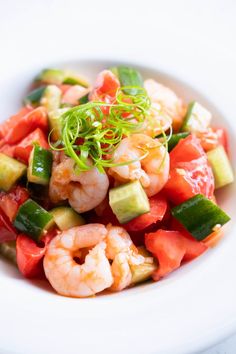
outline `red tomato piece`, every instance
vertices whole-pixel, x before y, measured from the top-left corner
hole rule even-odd
[[[18,235],[16,242],[16,252],[17,264],[20,271],[26,278],[36,278],[44,276],[43,265],[43,258],[45,254],[48,245],[57,232],[55,229],[46,235],[42,240],[43,247],[39,247],[34,241],[27,236],[23,234]]]
[[[90,102],[91,101],[101,101],[107,103],[115,103],[116,93],[120,85],[119,81],[115,75],[109,70],[105,70],[101,72],[100,72],[97,78],[95,83],[94,88],[89,95]],[[102,107],[104,113],[107,114],[109,113],[109,107]]]
[[[0,148],[0,152],[1,152],[6,155],[13,158],[14,157],[15,145],[3,144]]]
[[[21,160],[27,164],[28,164],[29,157],[31,152],[33,148],[33,143],[36,143],[42,147],[48,150],[49,146],[49,145],[46,137],[44,132],[39,128],[37,128],[16,145],[14,149],[14,157]]]
[[[190,135],[186,138],[181,140],[170,153],[170,169],[169,180],[165,186],[165,190],[169,199],[175,204],[179,204],[199,193],[204,195],[210,199],[213,197],[214,187],[214,179],[212,171],[208,163],[206,154],[201,146],[199,139],[192,135]]]
[[[12,116],[7,120],[3,122],[0,126],[0,138],[5,138],[11,128],[12,125],[17,123],[13,123],[16,122],[20,121],[23,118],[30,112],[34,109],[26,105],[26,107],[23,107],[17,114]]]
[[[161,229],[154,233],[150,233],[145,235],[145,242],[146,248],[158,259],[159,266],[153,275],[153,279],[156,281],[179,267],[184,256],[185,252],[185,246],[181,237],[180,233],[176,231],[167,231]]]
[[[17,235],[17,231],[15,229],[12,225],[9,219],[5,213],[0,209],[0,243],[10,241],[15,240]]]
[[[144,229],[157,222],[162,220],[166,212],[167,208],[167,201],[163,194],[158,194],[148,199],[150,200],[149,201],[150,205],[150,212],[147,213],[137,217],[122,226],[128,231],[139,231]]]
[[[33,110],[28,108],[24,108],[20,111],[18,115],[13,116],[3,123],[0,129],[0,134],[3,133],[4,141],[9,144],[15,144],[24,138],[30,133],[37,128],[41,128],[43,131],[47,131],[48,127],[47,112],[45,107],[39,107]]]
[[[201,254],[207,249],[206,245],[193,239],[191,240],[183,236],[180,232],[176,231],[170,231],[159,229],[157,232],[151,233],[145,235],[145,244],[147,249],[157,258],[159,265],[157,269],[153,274],[153,279],[156,281],[178,268],[179,268],[183,260],[191,260],[197,257]]]
[[[0,209],[2,209],[9,219],[11,221],[14,219],[20,205],[24,203],[29,197],[29,192],[24,188],[20,186],[17,186],[12,188],[9,192],[0,192]]]

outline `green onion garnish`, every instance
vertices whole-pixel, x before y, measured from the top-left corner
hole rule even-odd
[[[128,136],[133,133],[141,132],[143,123],[148,116],[151,105],[150,100],[145,89],[140,87],[136,87],[137,93],[135,96],[124,93],[124,87],[122,87],[117,91],[115,104],[110,104],[102,102],[90,102],[71,108],[60,116],[61,132],[61,140],[55,142],[50,144],[53,150],[65,151],[66,155],[74,159],[76,166],[78,172],[90,170],[93,166],[97,167],[99,171],[104,172],[104,168],[122,165],[113,162],[112,157],[114,150],[124,136]],[[134,161],[128,161],[121,164],[128,164]],[[135,87],[127,86],[125,89],[130,89]]]

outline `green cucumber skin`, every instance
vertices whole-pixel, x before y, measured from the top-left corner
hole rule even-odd
[[[31,199],[29,199],[21,205],[19,209],[14,222],[14,226],[20,231],[31,237],[34,241],[38,242],[43,234],[44,230],[47,230],[49,225],[51,226],[53,221],[53,216],[44,209],[41,206]]]
[[[25,105],[30,104],[36,105],[34,104],[39,104],[40,100],[42,97],[46,88],[46,86],[42,86],[32,91],[23,99],[23,102]]]
[[[180,132],[184,132],[188,131],[188,122],[192,113],[192,110],[194,106],[195,102],[194,101],[190,103],[189,103],[186,115],[183,122],[182,126],[180,130],[182,131]]]
[[[180,140],[186,138],[191,133],[187,132],[183,132],[181,133],[173,134],[169,140],[168,143],[168,152],[169,152],[177,145]]]
[[[44,181],[45,183],[49,183],[50,178],[51,174],[52,162],[52,155],[51,151],[44,149],[43,148],[39,146],[35,146],[33,152],[32,171],[31,170],[32,175],[38,177]]]
[[[121,86],[132,86],[143,87],[143,80],[139,72],[136,70],[132,68],[124,66],[118,66],[117,69],[118,76]],[[123,91],[125,94],[132,95],[134,96],[138,94],[139,90],[135,88],[128,89],[127,87],[127,89],[123,89]]]
[[[179,205],[171,209],[172,214],[192,235],[196,240],[200,241],[204,239],[212,233],[214,226],[218,224],[222,226],[230,220],[230,217],[219,207],[211,201],[204,196],[200,194],[198,194]]]
[[[88,102],[89,102],[89,93],[79,99],[78,102],[80,104],[84,104]]]

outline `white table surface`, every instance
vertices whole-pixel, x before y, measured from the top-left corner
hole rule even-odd
[[[21,40],[25,38],[25,45],[31,46],[27,41],[27,16],[38,14],[35,20],[34,37],[41,40],[39,47],[40,56],[37,55],[37,46],[33,47],[36,52],[35,63],[47,57],[47,51],[56,50],[55,41],[43,41],[46,35],[50,39],[60,34],[62,43],[67,38],[70,42],[74,36],[68,29],[67,24],[76,20],[77,32],[77,45],[84,49],[84,53],[90,53],[89,44],[101,49],[97,52],[104,57],[110,57],[117,55],[130,60],[139,56],[141,52],[144,39],[146,49],[145,62],[151,61],[148,54],[148,48],[152,54],[155,48],[160,57],[163,49],[175,54],[170,56],[174,68],[180,54],[177,42],[186,40],[187,45],[185,58],[192,50],[201,48],[201,35],[204,36],[204,31],[208,32],[211,47],[217,54],[215,59],[220,61],[222,50],[231,62],[235,56],[236,18],[236,4],[235,0],[161,1],[153,1],[147,0],[143,2],[135,1],[113,1],[103,0],[95,2],[91,1],[59,0],[42,0],[38,1],[22,0],[10,0],[6,1],[0,0],[1,5],[0,20],[0,33],[1,47],[6,50],[1,50],[1,60],[15,60],[16,51],[19,64],[21,59],[23,45]],[[202,354],[236,354],[236,335],[201,353]],[[18,14],[19,25],[21,29],[20,33],[15,33],[14,46],[9,45],[12,39],[7,30],[11,23],[13,12]],[[132,45],[127,46],[127,38],[125,31],[129,18],[124,10],[128,10],[132,13],[135,31],[132,37]],[[56,16],[64,21],[64,34],[59,28],[50,29],[50,16]],[[118,39],[114,34],[114,42],[106,42],[106,32],[105,27],[116,34],[120,34]],[[97,28],[93,33],[85,31],[96,18]],[[184,20],[188,27],[186,31],[177,24]],[[109,11],[113,7],[115,8],[114,23]],[[200,53],[198,65],[204,65],[204,59]],[[181,14],[179,10],[177,18],[175,8],[182,7]],[[181,70],[184,71],[184,61],[183,67],[178,69],[178,75],[181,76]],[[124,20],[118,24],[116,20],[119,16]],[[211,10],[211,18],[208,11],[204,12],[206,7]],[[165,31],[165,39],[163,40],[162,31]],[[191,32],[191,41],[189,41],[189,32]],[[83,36],[87,35],[87,44]],[[224,75],[221,70],[219,77]],[[14,15],[14,22],[17,17]],[[200,50],[204,52],[204,47]]]

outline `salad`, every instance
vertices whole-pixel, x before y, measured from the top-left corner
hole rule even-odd
[[[223,236],[222,226],[231,219],[217,204],[215,191],[233,182],[234,178],[228,155],[228,144],[227,133],[224,128],[212,125],[212,114],[199,102],[193,101],[188,105],[169,88],[151,78],[144,80],[135,67],[117,66],[100,72],[92,85],[74,71],[55,69],[45,69],[36,77],[20,111],[0,125],[0,253],[16,264],[20,272],[27,278],[45,277],[58,294],[73,297],[89,297],[106,290],[119,291],[150,279],[158,281],[178,268],[183,264],[194,259],[202,254]]]

